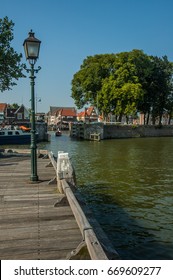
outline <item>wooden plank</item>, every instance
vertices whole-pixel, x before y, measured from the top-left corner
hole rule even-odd
[[[31,184],[30,181],[30,157],[13,157],[11,156],[7,158],[0,158],[0,225],[0,259],[66,259],[67,254],[74,250],[82,240],[82,236],[73,214],[69,205],[53,207],[62,196],[57,190],[57,185],[48,185],[48,182],[56,175],[53,167],[45,167],[51,159],[38,159],[38,169],[39,183]]]
[[[83,234],[85,242],[86,242],[89,253],[91,257],[91,259],[96,260],[108,260],[108,259],[96,235],[95,234],[93,229],[81,208],[69,185],[67,184],[66,180],[62,179],[62,187],[68,199],[70,205],[75,217],[82,234]]]

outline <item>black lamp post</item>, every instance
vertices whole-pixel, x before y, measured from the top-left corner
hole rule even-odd
[[[41,68],[42,67],[38,67],[38,69],[34,69],[34,66],[39,56],[39,53],[41,41],[35,38],[32,29],[29,33],[29,38],[25,39],[23,44],[25,52],[26,59],[28,60],[31,67],[30,69],[25,68],[27,72],[30,72],[31,96],[31,177],[31,181],[38,181],[37,168],[37,151],[36,138],[35,119],[35,95],[34,91],[35,79],[34,73],[36,72],[37,73]]]

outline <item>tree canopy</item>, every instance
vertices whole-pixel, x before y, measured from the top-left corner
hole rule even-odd
[[[123,52],[116,54],[103,54],[87,57],[83,62],[78,72],[74,74],[72,81],[72,96],[78,108],[82,108],[87,103],[97,106],[100,112],[106,115],[111,113],[117,116],[120,120],[123,115],[127,116],[131,115],[135,116],[139,111],[144,113],[146,117],[152,114],[153,124],[156,117],[161,118],[165,109],[171,113],[172,108],[173,96],[172,78],[173,70],[173,63],[168,61],[167,57],[165,56],[161,58],[147,55],[141,50],[133,50],[130,52]]]
[[[0,19],[0,91],[2,92],[6,90],[10,90],[15,84],[16,86],[16,81],[20,78],[25,76],[22,74],[23,66],[21,63],[22,54],[18,54],[11,46],[11,42],[14,38],[13,33],[14,23],[6,17],[2,19]]]

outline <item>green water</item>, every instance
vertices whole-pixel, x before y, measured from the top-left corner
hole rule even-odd
[[[173,155],[173,138],[153,138],[105,140],[100,142],[82,141],[71,140],[69,136],[56,137],[52,134],[52,142],[45,147],[51,150],[56,154],[59,149],[69,153],[76,171],[78,187],[80,191],[92,209],[92,211],[113,244],[115,248],[123,259],[173,259]]]

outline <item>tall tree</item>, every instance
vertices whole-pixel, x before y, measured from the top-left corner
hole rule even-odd
[[[82,108],[88,102],[93,105],[97,106],[98,110],[106,115],[110,113],[116,115],[117,119],[121,120],[122,115],[134,115],[138,112],[144,112],[146,123],[148,123],[149,118],[152,114],[153,124],[158,117],[161,124],[161,121],[164,110],[172,114],[173,91],[172,84],[173,64],[169,62],[166,56],[161,58],[146,55],[142,50],[133,50],[130,52],[124,52],[116,54],[97,55],[88,57],[85,59],[79,71],[74,76],[72,82],[72,96],[78,108]]]
[[[155,121],[158,116],[159,120],[159,124],[161,124],[162,117],[165,110],[170,112],[170,105],[172,105],[173,93],[172,77],[173,71],[173,63],[169,62],[166,56],[160,58],[156,56],[151,56],[150,58],[152,62],[153,67],[152,74],[152,78],[150,95],[151,97],[151,111],[153,124],[155,124]]]
[[[25,76],[22,74],[23,66],[21,63],[22,54],[18,54],[11,46],[11,41],[14,39],[13,32],[14,23],[6,17],[2,19],[0,19],[0,91],[3,92],[3,91],[11,89],[15,84],[16,86],[16,81],[20,78]]]
[[[137,112],[137,108],[139,100],[143,97],[143,92],[142,87],[139,81],[139,78],[137,74],[137,67],[134,62],[132,58],[133,52],[123,52],[115,55],[114,67],[114,71],[109,78],[103,80],[101,94],[102,94],[102,98],[103,110],[105,113],[109,111],[110,112],[117,116],[117,120],[121,121],[122,114],[127,116],[131,115],[135,115]]]
[[[85,104],[90,103],[95,106],[98,105],[99,96],[98,96],[100,89],[101,91],[102,84],[102,80],[106,78],[107,77],[109,77],[113,70],[113,65],[115,57],[115,55],[113,54],[104,54],[100,55],[90,56],[85,59],[78,72],[74,74],[72,82],[72,97],[75,101],[75,103],[78,108],[82,108]]]

